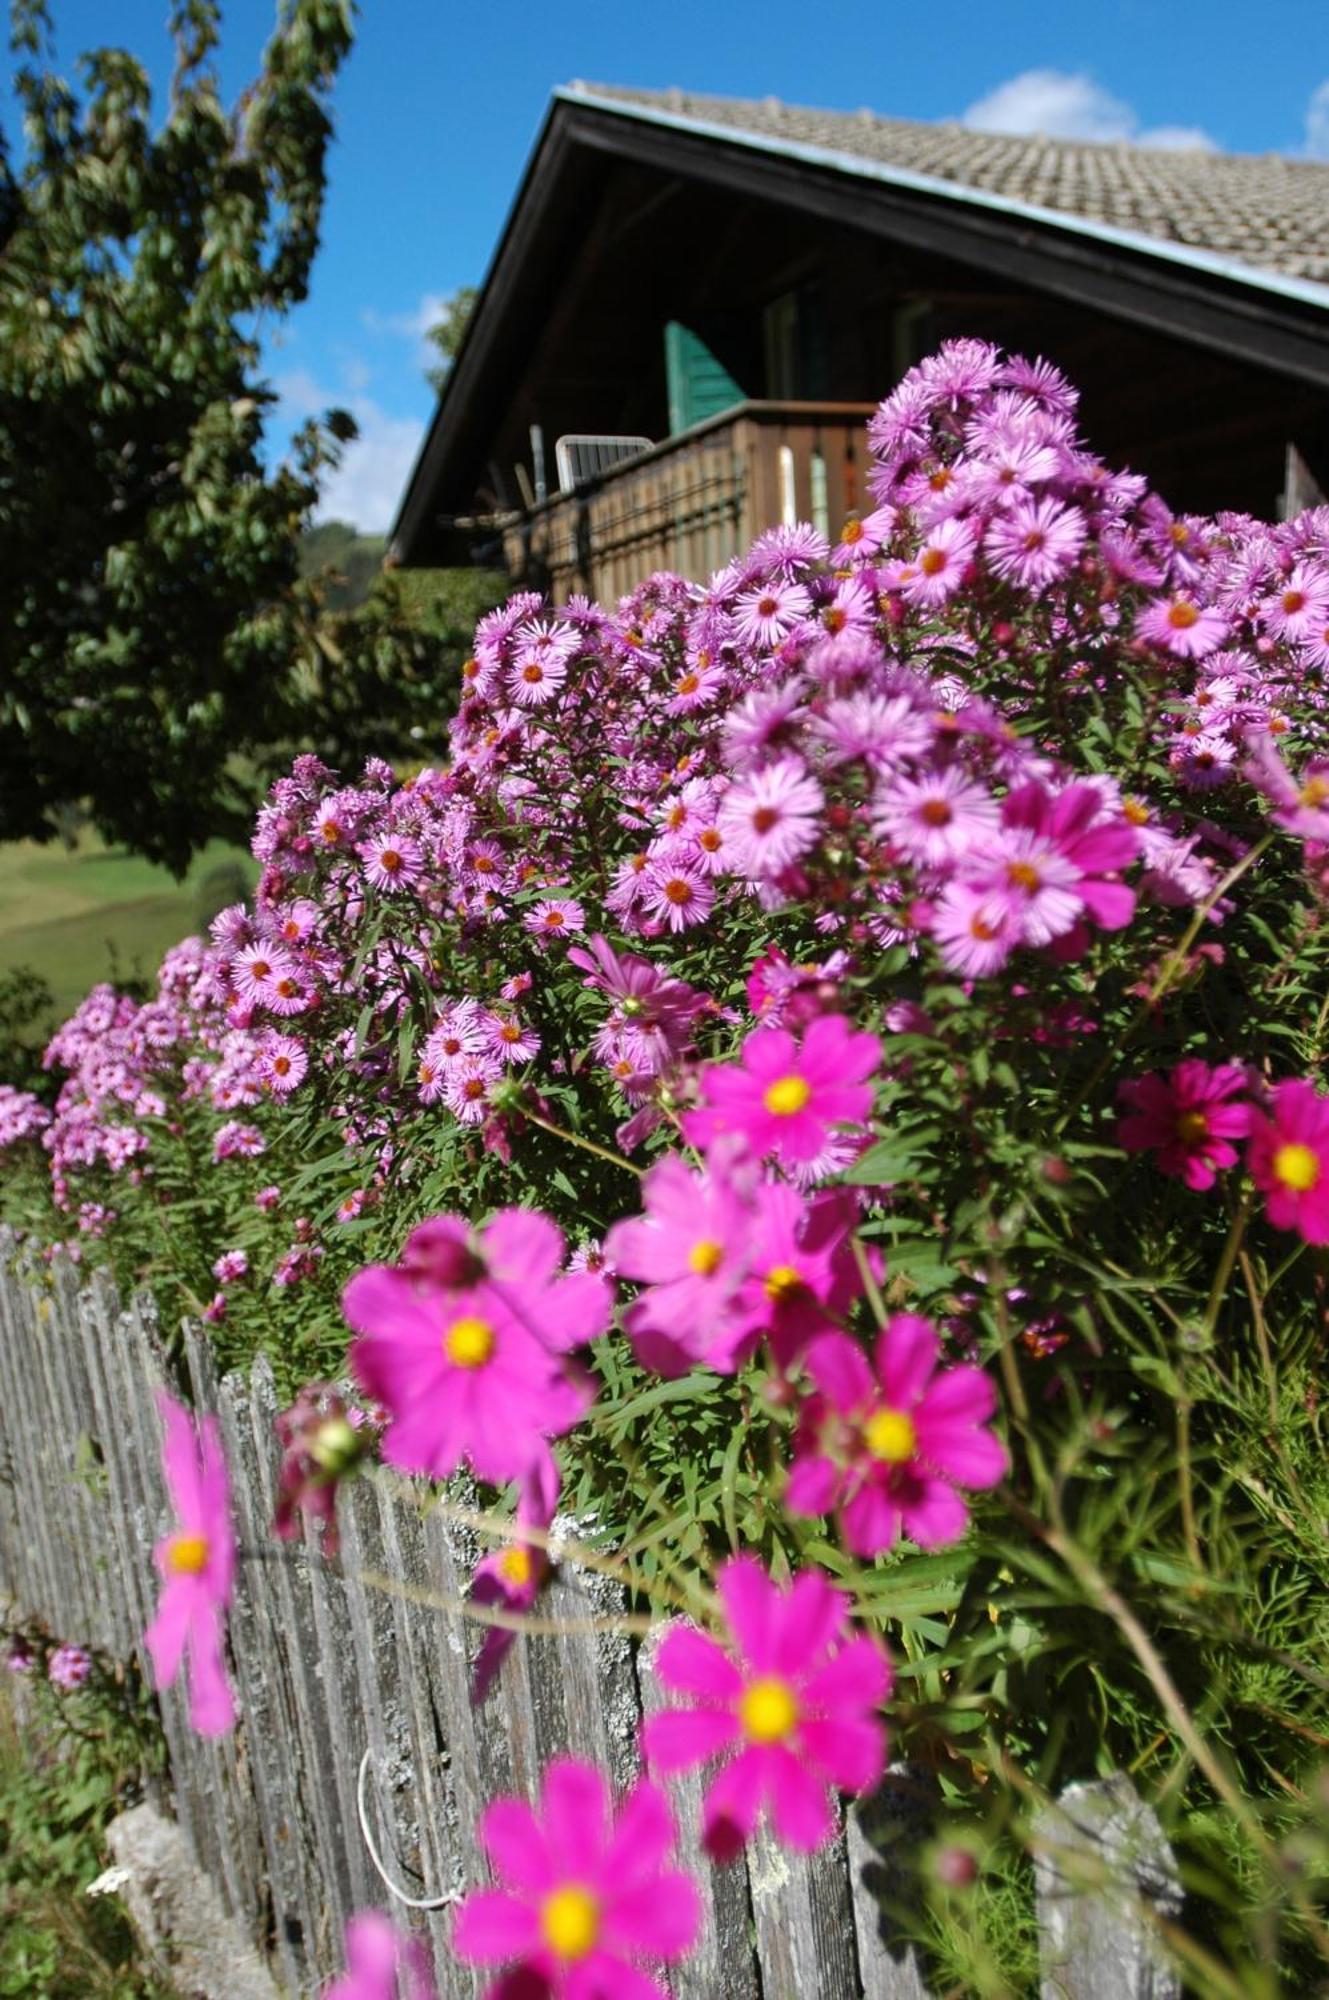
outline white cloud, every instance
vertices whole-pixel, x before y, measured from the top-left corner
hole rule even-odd
[[[968,108],[960,122],[973,129],[1001,134],[1038,135],[1101,143],[1125,142],[1133,145],[1178,150],[1213,150],[1216,142],[1200,128],[1172,124],[1144,130],[1134,109],[1083,72],[1071,73],[1045,67],[1029,70],[1003,83]]]
[[[393,417],[368,395],[340,395],[323,387],[308,371],[294,371],[275,380],[282,415],[294,424],[335,406],[348,409],[358,426],[359,437],[345,449],[340,467],[326,475],[314,519],[347,521],[364,533],[384,533],[390,527],[424,434],[424,424],[417,419]]]
[[[448,302],[446,295],[425,292],[411,312],[397,314],[383,314],[373,307],[364,308],[361,315],[364,326],[374,334],[389,334],[423,341],[429,330],[443,318]]]
[[[1313,92],[1307,108],[1305,134],[1305,153],[1312,158],[1329,160],[1329,79],[1325,79]]]

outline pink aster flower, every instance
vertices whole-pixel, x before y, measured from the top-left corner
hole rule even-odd
[[[549,1218],[529,1210],[503,1210],[476,1236],[461,1217],[437,1216],[411,1233],[398,1266],[371,1266],[352,1277],[343,1294],[343,1311],[360,1338],[351,1346],[350,1368],[363,1389],[389,1412],[382,1454],[389,1463],[436,1478],[446,1477],[465,1459],[482,1478],[498,1484],[553,1467],[547,1440],[576,1424],[592,1399],[590,1384],[563,1360],[567,1352],[603,1333],[612,1307],[609,1287],[592,1274],[559,1276],[564,1238]]]
[[[706,1065],[698,1077],[705,1108],[684,1115],[684,1133],[691,1142],[705,1148],[723,1134],[736,1133],[757,1156],[774,1155],[782,1165],[793,1166],[816,1159],[839,1124],[861,1125],[871,1111],[873,1092],[866,1080],[880,1062],[881,1046],[876,1036],[854,1030],[843,1016],[829,1013],[811,1021],[800,1046],[787,1030],[760,1028],[745,1039],[739,1065]]]
[[[1083,515],[1047,496],[1036,501],[1023,501],[992,520],[987,532],[985,546],[994,574],[1024,590],[1042,591],[1068,572],[1076,562],[1087,534]]]
[[[347,1973],[323,1989],[322,2000],[437,2000],[428,1970],[423,1944],[401,1936],[387,1918],[376,1912],[363,1912],[351,1917],[346,1926],[345,1938]]]
[[[408,836],[390,832],[362,843],[358,851],[364,866],[365,878],[376,888],[389,894],[412,887],[420,880],[423,871],[421,850],[417,842]]]
[[[723,797],[716,824],[725,848],[726,865],[735,872],[758,878],[774,877],[800,859],[817,841],[825,794],[798,757],[785,757],[738,780]]]
[[[703,1809],[703,1843],[715,1858],[731,1858],[750,1837],[764,1806],[779,1840],[797,1851],[813,1851],[835,1837],[834,1789],[859,1794],[878,1782],[885,1764],[886,1734],[876,1713],[893,1684],[889,1662],[881,1646],[866,1634],[848,1638],[849,1599],[819,1570],[805,1569],[782,1590],[749,1555],[723,1563],[716,1578],[729,1630],[725,1644],[684,1623],[669,1627],[654,1657],[654,1672],[664,1688],[690,1698],[689,1706],[658,1711],[643,1722],[642,1743],[650,1767],[664,1776],[720,1758],[724,1765],[708,1786]]]
[[[295,976],[296,969],[290,957],[278,947],[265,944],[256,944],[239,953],[233,962],[232,976],[239,999],[251,1007],[269,1004],[279,979]]]
[[[558,936],[585,930],[585,917],[582,905],[573,898],[552,898],[540,901],[528,914],[525,920],[526,929],[537,935]]]
[[[870,1556],[892,1547],[903,1532],[926,1549],[958,1541],[968,1524],[968,1509],[956,1487],[985,1488],[996,1484],[1007,1470],[1007,1454],[998,1439],[984,1427],[997,1405],[992,1382],[982,1370],[968,1364],[938,1370],[939,1337],[929,1321],[913,1314],[895,1314],[877,1340],[874,1368],[855,1341],[840,1333],[825,1334],[810,1345],[803,1362],[817,1389],[801,1415],[795,1461],[785,1493],[785,1504],[793,1513],[815,1515],[837,1511],[844,1545],[855,1554]]]
[[[1117,1096],[1130,1110],[1118,1123],[1117,1139],[1127,1152],[1156,1151],[1159,1171],[1183,1179],[1188,1187],[1201,1192],[1214,1186],[1216,1170],[1233,1166],[1239,1156],[1231,1141],[1250,1132],[1252,1110],[1244,1098],[1248,1078],[1241,1064],[1225,1064],[1212,1068],[1201,1060],[1187,1058],[1166,1077],[1154,1074],[1119,1084]]]
[[[249,1271],[249,1261],[246,1253],[241,1249],[234,1249],[224,1253],[216,1259],[212,1267],[213,1275],[221,1285],[232,1284],[244,1278]]]
[[[952,765],[917,779],[892,778],[877,792],[873,805],[873,826],[910,861],[928,867],[947,868],[995,831],[999,821],[999,807],[987,789],[971,780],[960,765]]]
[[[701,1900],[693,1878],[668,1865],[678,1836],[664,1793],[643,1779],[612,1813],[609,1786],[594,1766],[560,1757],[545,1772],[538,1811],[516,1798],[499,1799],[482,1814],[478,1834],[501,1886],[469,1894],[458,1912],[452,1948],[467,1963],[507,1965],[511,1971],[487,1989],[486,2000],[515,2000],[519,1992],[546,2000],[664,2000],[665,1988],[641,1968],[645,1963],[678,1961],[692,1948],[701,1925]]]
[[[275,1095],[284,1096],[294,1091],[303,1080],[308,1070],[308,1054],[304,1044],[295,1036],[272,1034],[265,1039],[259,1051],[258,1072],[262,1081]]]
[[[91,1673],[92,1665],[91,1655],[81,1646],[65,1644],[59,1647],[51,1654],[48,1664],[48,1679],[64,1692],[74,1692],[86,1683]]]
[[[1277,1085],[1272,1092],[1269,1113],[1256,1112],[1253,1117],[1246,1164],[1255,1184],[1266,1197],[1266,1214],[1276,1228],[1296,1230],[1306,1242],[1316,1245],[1329,1244],[1329,1099],[1317,1092],[1308,1080],[1288,1080]]]
[[[898,579],[900,594],[907,602],[929,609],[937,608],[958,591],[976,546],[976,530],[971,523],[952,516],[939,521]]]
[[[752,646],[771,648],[778,646],[800,622],[811,615],[811,599],[806,587],[795,583],[773,580],[738,596],[734,611],[737,633]]]
[[[235,1557],[227,1473],[214,1417],[206,1416],[197,1430],[188,1411],[162,1390],[156,1397],[164,1425],[163,1472],[178,1518],[178,1526],[158,1542],[153,1554],[164,1583],[155,1618],[144,1634],[158,1687],[172,1685],[187,1654],[191,1724],[201,1735],[221,1735],[232,1727],[236,1711],[223,1664],[224,1615],[231,1596]]]
[[[1199,604],[1189,595],[1180,593],[1170,599],[1153,600],[1136,618],[1135,631],[1137,636],[1180,657],[1201,659],[1224,644],[1228,636],[1228,621],[1222,613]]]

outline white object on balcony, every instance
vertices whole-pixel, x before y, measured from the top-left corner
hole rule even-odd
[[[651,449],[654,442],[647,437],[579,434],[569,434],[558,438],[555,448],[556,464],[560,491],[566,492]]]

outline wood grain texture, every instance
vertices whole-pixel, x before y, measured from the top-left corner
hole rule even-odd
[[[1179,2000],[1181,1985],[1161,1949],[1154,1916],[1176,1916],[1183,1902],[1177,1868],[1152,1808],[1142,1803],[1124,1774],[1109,1779],[1073,1785],[1036,1820],[1035,1888],[1040,1923],[1041,2000]]]

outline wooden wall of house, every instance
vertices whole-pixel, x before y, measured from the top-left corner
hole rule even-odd
[[[602,160],[558,240],[542,304],[507,341],[516,364],[507,393],[472,458],[473,489],[451,493],[439,504],[456,513],[520,504],[517,464],[530,469],[530,424],[541,424],[552,478],[554,440],[565,431],[644,435],[659,440],[668,434],[664,327],[675,319],[699,334],[746,395],[876,402],[910,364],[947,337],[973,334],[1054,361],[1081,388],[1083,428],[1090,444],[1113,464],[1141,471],[1180,509],[1202,511],[1235,508],[1272,516],[1282,488],[1286,445],[1297,442],[1314,464],[1329,444],[1329,412],[1322,397],[1272,374],[944,259],[899,247],[859,230],[826,225],[776,204],[730,195],[637,165]],[[793,385],[771,380],[769,311],[792,296],[805,323]]]

